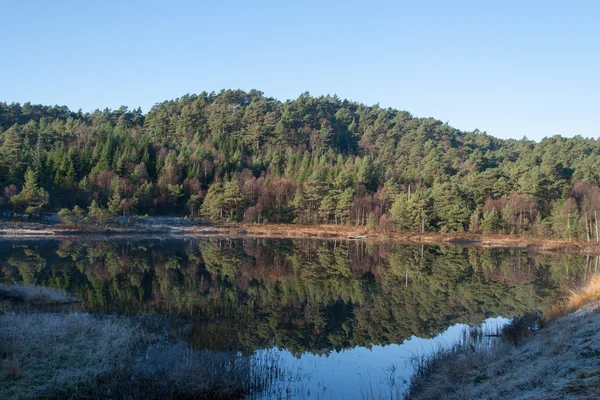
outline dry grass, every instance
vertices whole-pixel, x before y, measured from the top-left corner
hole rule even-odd
[[[565,292],[568,293],[567,299],[563,302],[550,308],[546,313],[547,319],[551,321],[573,312],[595,299],[600,298],[600,275],[594,275],[589,279],[584,288],[580,289],[569,289],[565,288]]]
[[[0,283],[0,299],[4,298],[11,299],[38,304],[66,304],[75,302],[79,301],[63,291],[56,289],[29,284],[17,284],[9,285]]]
[[[146,317],[132,318],[113,316],[97,316],[84,313],[6,313],[0,315],[0,399],[36,398],[57,399],[92,398],[137,398],[160,399],[185,398],[227,398],[247,396],[265,389],[277,376],[284,377],[273,355],[259,358],[233,353],[191,350],[181,337],[177,338],[174,332],[182,329],[169,327],[163,318]]]
[[[501,336],[504,341],[516,345],[521,343],[534,332],[544,327],[547,322],[546,318],[540,311],[534,311],[514,318],[501,329]]]
[[[485,332],[479,328],[468,328],[463,331],[462,337],[456,343],[449,347],[441,347],[430,354],[412,358],[414,372],[410,379],[407,392],[405,395],[405,399],[420,398],[426,399],[433,398],[443,398],[444,394],[453,393],[461,386],[467,383],[467,380],[472,379],[470,371],[477,371],[483,368],[500,343],[494,337],[490,336],[491,332]],[[476,376],[476,380],[487,379],[484,375]]]

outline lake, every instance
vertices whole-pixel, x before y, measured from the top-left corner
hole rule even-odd
[[[299,239],[162,238],[147,239],[119,238],[64,240],[28,240],[6,239],[0,242],[0,283],[31,283],[66,290],[84,302],[71,308],[89,313],[168,316],[187,326],[186,337],[192,351],[211,350],[244,354],[259,358],[267,357],[277,363],[277,376],[251,396],[255,398],[386,398],[400,395],[412,371],[411,360],[458,339],[466,327],[483,325],[492,331],[500,327],[510,318],[535,310],[543,310],[560,300],[566,287],[581,285],[598,267],[597,257],[562,254],[541,254],[523,250],[420,246],[362,241],[334,241]]]

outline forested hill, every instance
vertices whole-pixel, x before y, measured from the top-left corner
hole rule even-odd
[[[258,222],[334,223],[360,225],[382,230],[403,229],[450,232],[462,230],[597,238],[596,216],[600,210],[600,144],[596,139],[551,137],[538,142],[526,140],[501,140],[478,131],[464,132],[432,118],[415,118],[408,112],[365,105],[333,97],[312,97],[306,93],[292,101],[281,102],[256,91],[229,90],[218,93],[203,93],[157,104],[146,114],[125,108],[88,113],[74,112],[65,107],[0,103],[0,206],[6,214],[31,214],[77,206],[90,210],[90,219],[129,214],[176,214],[213,219]]]

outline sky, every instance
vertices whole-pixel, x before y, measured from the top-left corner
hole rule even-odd
[[[0,0],[0,101],[68,106],[72,110],[116,109],[122,105],[147,111],[156,103],[187,94],[226,89],[260,90],[267,96],[282,100],[293,99],[307,91],[314,96],[330,94],[367,104],[406,110],[418,117],[433,117],[465,131],[479,129],[497,137],[539,139],[552,135],[595,137],[600,136],[600,1],[375,1],[153,1],[55,1]]]

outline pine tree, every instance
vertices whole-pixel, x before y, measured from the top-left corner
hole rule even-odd
[[[495,207],[490,210],[483,213],[483,217],[480,224],[483,233],[498,233],[501,229],[502,224],[501,223],[501,219],[498,212]]]
[[[35,146],[33,153],[33,157],[32,166],[38,182],[41,181],[43,172],[43,155],[42,138],[40,133],[38,132],[37,138]]]
[[[95,199],[94,199],[88,208],[88,215],[85,221],[96,225],[103,224],[108,220],[110,216],[108,210],[101,208],[98,204]]]
[[[351,207],[354,197],[354,190],[351,188],[346,188],[339,196],[336,208],[336,214],[337,218],[341,224],[348,223],[350,222],[350,211]]]
[[[333,216],[333,218],[335,223],[337,224],[337,215],[336,211],[337,201],[336,197],[333,193],[329,193],[323,197],[318,210],[319,215],[325,223],[329,223]]]
[[[123,210],[123,204],[124,200],[121,197],[120,191],[116,190],[118,191],[114,191],[107,205],[109,211],[113,216],[117,216],[121,214]]]
[[[9,168],[9,174],[13,177],[18,177],[22,173],[23,165],[22,159],[23,155],[23,143],[19,126],[15,124],[6,131],[3,135],[3,139],[1,152],[4,162]]]
[[[39,214],[43,208],[48,204],[48,193],[42,188],[38,188],[35,174],[32,168],[28,168],[25,175],[25,180],[23,188],[20,193],[16,194],[11,198],[11,202],[13,205],[16,212],[21,212],[30,216],[35,214]]]
[[[79,226],[79,224],[84,218],[84,210],[80,208],[77,204],[72,210],[65,208],[61,209],[58,214],[62,223],[69,225],[73,225],[74,223],[76,230]]]
[[[241,220],[244,208],[245,198],[238,185],[236,180],[230,180],[224,184],[222,199],[222,207],[227,216],[227,219],[231,221],[237,221]]]
[[[208,191],[201,208],[201,214],[210,219],[214,220],[218,220],[223,218],[223,208],[222,204],[223,192],[223,183],[214,183],[209,187]]]
[[[434,185],[431,191],[431,195],[433,202],[434,213],[437,220],[437,224],[441,232],[447,233],[458,232],[462,232],[467,224],[471,213],[464,195],[459,189],[457,185],[448,183]]]
[[[480,231],[481,224],[480,215],[480,210],[476,209],[473,213],[470,218],[469,225],[469,232],[474,233],[479,233]]]

